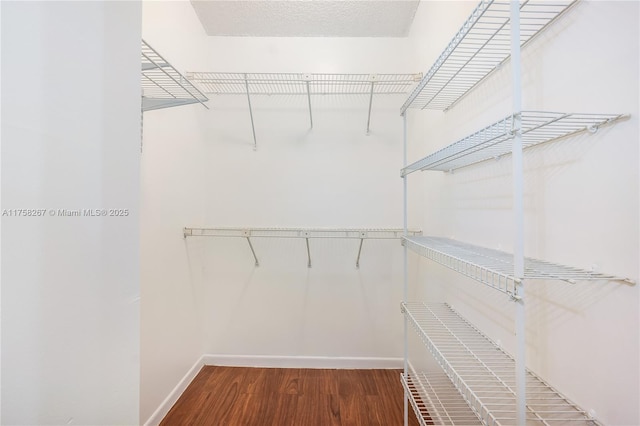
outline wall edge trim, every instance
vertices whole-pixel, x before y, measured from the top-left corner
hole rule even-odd
[[[177,401],[205,364],[204,360],[204,356],[200,356],[198,360],[195,363],[187,372],[167,396],[144,424],[144,426],[158,426]]]

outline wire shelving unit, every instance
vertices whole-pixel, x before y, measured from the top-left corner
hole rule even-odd
[[[516,284],[522,281],[514,276],[513,254],[501,251],[469,244],[446,238],[426,236],[408,236],[403,238],[403,244],[416,253],[501,292],[515,297]],[[559,280],[568,282],[573,284],[579,281],[612,280],[634,284],[633,280],[627,278],[615,276],[531,258],[524,258],[524,280]]]
[[[522,111],[519,116],[513,115],[508,116],[450,145],[411,164],[402,169],[401,173],[402,177],[419,170],[431,170],[450,171],[489,159],[494,159],[511,153],[513,140],[518,129],[522,135],[522,148],[527,148],[582,132],[588,131],[593,133],[601,127],[629,116],[621,114],[598,114],[570,113],[535,111]],[[520,119],[520,127],[516,129],[516,118]]]
[[[260,266],[259,261],[252,243],[251,238],[286,238],[305,239],[308,259],[308,268],[312,267],[311,253],[309,239],[356,239],[360,240],[356,262],[356,268],[359,268],[364,240],[375,239],[379,240],[388,239],[399,239],[406,235],[416,236],[421,234],[421,230],[407,230],[400,228],[288,228],[236,228],[232,227],[210,228],[190,228],[184,227],[183,232],[184,237],[233,237],[246,239],[255,261],[255,266]]]
[[[371,114],[374,95],[398,95],[408,93],[422,77],[422,74],[368,74],[266,73],[234,73],[212,72],[188,72],[187,78],[202,87],[204,92],[210,95],[242,95],[247,97],[255,150],[257,145],[251,100],[254,95],[299,95],[307,97],[310,127],[313,129],[312,97],[319,95],[365,95],[369,97],[366,133],[370,134]]]
[[[515,424],[522,426],[526,424],[598,424],[597,420],[589,418],[584,412],[526,369],[525,314],[525,285],[527,280],[562,280],[572,283],[584,280],[612,280],[636,284],[630,279],[524,257],[524,174],[523,149],[586,131],[594,132],[600,127],[622,120],[626,115],[616,114],[565,113],[541,111],[522,111],[521,48],[572,6],[578,0],[481,0],[478,5],[401,107],[404,130],[404,164],[401,172],[404,188],[404,225],[407,230],[407,176],[418,170],[450,171],[486,160],[510,154],[513,171],[513,254],[442,238],[408,235],[401,240],[404,246],[404,263],[405,363],[402,381],[405,387],[405,425],[409,402],[423,424],[449,424],[443,421],[434,421],[432,413],[448,411],[432,404],[427,408],[424,396],[437,397],[439,389],[429,389],[430,378],[409,370],[409,351],[406,333],[410,323],[414,327],[447,376],[484,425]],[[508,295],[514,303],[515,357],[506,354],[448,306],[433,308],[423,304],[408,304],[408,249]],[[407,109],[412,108],[446,111],[507,60],[511,61],[512,93],[512,114],[461,140],[410,164],[407,160]]]
[[[154,49],[142,39],[141,58],[142,82],[142,112],[147,111],[190,104],[199,103],[208,108],[204,103],[208,100],[207,96],[198,89],[181,74],[164,58]]]
[[[446,110],[450,108],[489,74],[509,58],[511,54],[510,35],[511,25],[510,2],[502,0],[481,0],[477,6],[400,109],[402,114],[409,108]],[[520,44],[524,45],[572,5],[577,0],[520,0],[520,15],[519,36]]]
[[[430,305],[422,303],[401,303],[401,310],[430,352],[480,421],[486,425],[505,425],[516,424],[516,379],[514,358],[467,321],[447,304]],[[526,425],[599,425],[598,422],[539,377],[527,370],[526,375],[526,384],[528,397],[526,408]],[[429,389],[428,381],[421,375],[411,375],[402,379],[411,383],[412,394],[416,395],[418,389]],[[452,424],[436,421],[431,424]],[[433,421],[434,416],[427,411]]]

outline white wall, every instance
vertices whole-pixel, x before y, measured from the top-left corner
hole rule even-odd
[[[314,129],[309,133],[305,100],[255,99],[255,110],[258,150],[253,152],[250,142],[251,135],[245,104],[218,99],[214,105],[227,101],[224,108],[214,108],[206,130],[207,144],[204,153],[207,164],[205,179],[207,183],[204,225],[247,227],[402,227],[400,182],[397,171],[401,162],[401,146],[397,103],[380,100],[372,118],[372,135],[365,136],[367,99],[322,99],[314,101]],[[209,353],[344,357],[401,357],[401,319],[398,313],[401,284],[401,248],[398,241],[365,241],[359,271],[355,266],[359,240],[311,240],[310,245],[313,267],[308,269],[305,240],[254,239],[253,244],[262,266],[256,269],[246,240],[219,239],[207,241],[188,240],[188,250],[203,258],[202,267],[205,281],[206,323],[205,351]]]
[[[195,261],[187,250],[181,229],[189,222],[200,222],[203,212],[203,194],[207,193],[203,180],[203,140],[198,136],[203,114],[207,111],[199,104],[144,112],[143,152],[141,158],[141,379],[140,422],[145,424],[203,353],[201,292],[197,278],[197,267],[192,267]],[[189,2],[143,2],[142,38],[183,73],[187,65],[198,64],[205,51],[201,43],[206,37]],[[150,420],[154,422],[162,418],[164,413],[158,413]]]
[[[246,99],[216,97],[204,130],[207,192],[203,225],[217,226],[316,227],[402,227],[401,182],[397,173],[402,160],[401,122],[398,109],[403,97],[375,97],[371,135],[365,136],[368,96],[353,97],[312,97],[314,128],[310,132],[306,98],[254,97],[253,104],[259,150],[253,151]],[[354,267],[359,241],[311,241],[312,268],[307,268],[305,240],[254,240],[254,247],[262,265],[255,269],[246,240],[189,241],[189,250],[203,257],[203,278],[205,282],[205,353],[284,356],[367,357],[401,357],[401,317],[398,313],[402,279],[401,247],[397,241],[365,241],[360,270]],[[207,45],[211,70],[279,72],[353,72],[362,73],[413,72],[407,39],[233,38],[212,38]]]
[[[141,10],[139,2],[2,2],[2,209],[129,209],[127,217],[57,217],[46,212],[44,217],[2,217],[2,424],[136,424],[138,419],[139,375],[139,244],[138,206],[139,198],[140,83],[139,45]]]
[[[582,1],[523,50],[523,109],[577,112],[630,113],[632,118],[591,135],[585,134],[532,149],[525,154],[525,254],[587,269],[596,264],[599,271],[638,279],[638,122],[639,112],[638,93],[638,4],[634,2],[596,2]],[[573,286],[559,282],[528,282],[527,287],[527,313],[528,365],[585,409],[593,409],[604,424],[638,424],[639,376],[638,320],[639,316],[639,287],[613,282],[582,282]],[[424,216],[414,215],[412,225],[421,226],[429,234],[451,237],[489,247],[510,250],[513,242],[510,156],[456,171],[452,174],[430,172],[409,177],[425,188],[415,201],[424,209]],[[412,161],[457,140],[510,113],[510,66],[504,67],[448,112],[409,112]],[[424,259],[420,265],[421,278],[414,282],[414,294],[420,299],[450,302],[487,334],[500,341],[513,352],[513,305],[505,297]],[[474,6],[468,3],[423,2],[417,12],[413,38],[418,56],[430,66]],[[431,10],[445,13],[437,25],[429,18]],[[436,50],[422,48],[432,39]],[[444,16],[460,17],[447,22]]]

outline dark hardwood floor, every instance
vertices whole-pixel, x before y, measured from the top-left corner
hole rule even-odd
[[[187,425],[287,426],[329,426],[333,425],[367,426],[371,425],[396,426],[403,425],[403,391],[399,376],[401,370],[292,369],[227,367],[205,366],[199,373],[164,419],[160,426]],[[412,411],[410,412],[410,426],[419,425]]]

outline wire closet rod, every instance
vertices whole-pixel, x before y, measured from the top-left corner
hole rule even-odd
[[[294,238],[305,239],[308,261],[307,265],[310,269],[312,265],[309,240],[322,238],[327,239],[359,239],[360,241],[355,267],[359,269],[363,243],[364,239],[400,239],[404,236],[415,236],[423,234],[420,230],[410,230],[406,231],[401,228],[235,228],[231,227],[213,228],[194,228],[184,227],[183,232],[184,238],[191,237],[226,237],[245,238],[251,250],[256,266],[260,266],[251,238]]]

